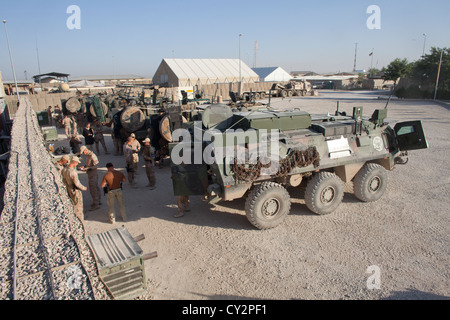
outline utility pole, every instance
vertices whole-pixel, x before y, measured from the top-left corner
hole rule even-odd
[[[19,104],[19,92],[18,87],[15,70],[12,55],[9,41],[6,24],[6,20],[3,20],[4,25],[5,29],[6,36],[9,53],[10,57],[10,61],[11,63],[14,80],[16,89],[16,91],[18,102]]]
[[[443,53],[444,50],[441,51],[440,59],[439,63],[437,76],[434,95],[434,100],[436,100],[436,98],[438,86],[440,73],[442,61]]]
[[[355,52],[354,61],[354,65],[353,72],[356,72],[356,65],[357,51],[357,47],[358,43],[355,43]]]
[[[427,35],[426,33],[423,33],[424,39],[423,50],[422,59],[425,55],[425,46]]]
[[[254,63],[253,67],[256,68],[257,62],[257,57],[258,45],[257,41],[255,41],[254,56]]]
[[[241,36],[243,36],[243,34],[239,34],[239,95],[241,94],[242,90],[242,83],[241,66]]]

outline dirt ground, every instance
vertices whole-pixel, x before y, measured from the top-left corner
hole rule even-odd
[[[245,199],[219,203],[215,207],[201,201],[200,197],[191,197],[191,212],[179,219],[172,217],[176,212],[176,203],[171,183],[169,160],[163,169],[156,168],[157,189],[149,191],[142,160],[137,178],[138,189],[131,189],[127,183],[123,190],[129,220],[124,223],[118,218],[115,226],[108,223],[106,197],[102,195],[102,209],[88,213],[85,223],[87,235],[106,231],[124,225],[133,236],[144,234],[146,239],[138,243],[145,253],[157,251],[158,257],[144,262],[149,293],[142,299],[162,300],[267,299],[450,299],[449,273],[450,223],[449,217],[450,195],[450,137],[448,133],[450,125],[450,108],[428,101],[390,100],[388,120],[391,124],[403,120],[422,120],[430,149],[410,152],[409,162],[405,165],[398,165],[389,175],[388,189],[382,199],[373,203],[362,203],[352,194],[352,183],[347,184],[343,202],[333,214],[319,217],[308,210],[303,199],[304,189],[289,189],[292,200],[291,213],[279,227],[265,231],[257,230],[247,221],[244,209]],[[335,113],[336,101],[340,100],[340,110],[351,114],[353,106],[364,106],[364,116],[370,116],[375,108],[384,108],[387,98],[379,99],[379,92],[343,92],[321,91],[319,97],[298,97],[282,100],[278,98],[272,100],[272,107],[281,109],[298,107],[311,113]],[[104,154],[102,149],[100,155],[100,179],[106,171],[105,164],[111,161],[125,173],[123,157]],[[380,289],[368,289],[367,281],[380,274]],[[89,193],[84,191],[85,209],[91,205]],[[87,186],[87,176],[80,172],[80,180]],[[113,149],[111,137],[107,135],[107,147]],[[373,267],[380,272],[373,275]]]

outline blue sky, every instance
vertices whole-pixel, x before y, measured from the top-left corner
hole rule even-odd
[[[319,73],[345,71],[352,71],[356,42],[358,44],[356,69],[367,69],[371,66],[381,68],[397,57],[414,61],[421,57],[426,32],[426,53],[431,46],[450,47],[450,0],[415,1],[353,0],[338,1],[264,0],[223,0],[157,1],[149,0],[111,1],[91,0],[16,0],[1,2],[0,7],[0,19],[5,19],[18,79],[24,79],[26,70],[28,79],[38,72],[37,47],[41,72],[64,72],[73,76],[117,74],[135,74],[148,77],[152,77],[163,58],[239,58],[239,34],[244,34],[240,39],[242,60],[252,67],[254,63],[254,43],[258,42],[256,67],[281,66],[288,72],[296,70],[311,70]],[[13,79],[3,23],[0,32],[0,70],[5,80]],[[69,5],[77,5],[81,11],[81,29],[69,30],[65,22],[71,15],[66,12]],[[371,14],[365,12],[370,5],[377,5],[380,9],[380,29],[369,30],[366,23]],[[374,49],[373,61],[368,55]]]

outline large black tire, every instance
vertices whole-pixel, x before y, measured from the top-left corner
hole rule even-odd
[[[380,199],[386,190],[387,187],[388,177],[386,169],[380,165],[373,163],[366,163],[356,175],[353,181],[354,183],[354,193],[356,197],[360,200],[364,202],[372,202]]]
[[[344,193],[344,183],[340,178],[333,173],[329,172],[319,172],[308,182],[305,194],[305,201],[308,208],[313,212],[320,215],[328,214],[336,210],[342,201]]]
[[[285,188],[278,183],[270,182],[265,182],[254,187],[247,198],[245,208],[247,218],[252,225],[259,229],[268,229],[273,228],[280,224],[288,214],[290,211],[291,203],[289,194]]]

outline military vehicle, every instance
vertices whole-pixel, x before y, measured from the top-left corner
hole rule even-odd
[[[387,109],[377,109],[370,118],[363,117],[363,107],[354,107],[352,117],[338,110],[332,115],[313,115],[297,109],[284,111],[256,110],[251,112],[233,113],[227,105],[215,104],[205,109],[201,116],[201,122],[184,123],[184,127],[189,133],[180,138],[174,137],[175,142],[170,145],[174,195],[201,195],[211,204],[246,197],[245,210],[249,222],[258,229],[268,229],[279,225],[290,211],[291,203],[288,188],[304,186],[306,207],[318,215],[331,214],[341,203],[344,193],[344,183],[353,181],[355,197],[364,202],[378,201],[386,190],[389,171],[397,164],[406,164],[409,150],[428,148],[421,121],[410,121],[398,123],[392,128],[386,121]]]
[[[304,96],[311,91],[311,84],[307,81],[303,80],[297,81],[290,81],[286,84],[275,83],[272,87],[269,94],[275,97],[283,97],[283,98],[295,96]]]
[[[95,94],[97,95],[86,96],[80,95],[66,99],[61,99],[62,110],[64,115],[77,115],[84,114],[90,122],[97,120],[103,123],[107,122],[109,120],[108,115],[108,105],[104,102],[105,99],[102,94]]]

